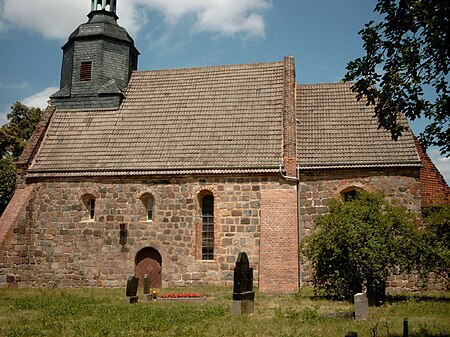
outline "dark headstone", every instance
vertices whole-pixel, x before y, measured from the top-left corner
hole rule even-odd
[[[245,252],[241,252],[238,256],[234,270],[234,281],[233,296],[233,300],[254,300],[253,281],[253,268],[249,268],[249,262],[247,254]]]
[[[143,301],[147,302],[151,300],[152,298],[152,294],[150,294],[150,285],[148,273],[144,275],[143,284]]]
[[[139,279],[138,278],[134,276],[130,276],[128,279],[127,283],[126,292],[126,299],[127,303],[136,303],[138,300],[137,293],[138,289]]]
[[[148,274],[145,274],[144,277],[144,286],[143,293],[146,294],[150,294],[150,285],[149,278]]]
[[[345,337],[357,337],[358,336],[357,332],[348,332]]]
[[[234,282],[233,293],[232,314],[235,316],[246,314],[250,314],[250,315],[254,313],[254,302],[255,294],[253,290],[253,268],[250,268],[247,254],[245,252],[241,252],[238,256],[234,270]]]

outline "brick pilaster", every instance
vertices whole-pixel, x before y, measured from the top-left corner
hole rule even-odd
[[[284,99],[283,108],[283,159],[285,171],[288,176],[296,176],[297,159],[296,142],[296,107],[295,105],[296,101],[295,64],[293,56],[289,56],[284,58],[284,92],[283,101]]]
[[[298,257],[298,237],[297,214],[297,192],[295,189],[285,190],[266,190],[261,192],[261,230],[260,253],[260,265],[259,286],[261,291],[275,293],[289,293],[298,291],[299,280]]]

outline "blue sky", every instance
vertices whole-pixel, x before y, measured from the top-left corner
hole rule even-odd
[[[357,33],[365,24],[378,16],[373,12],[377,0],[173,0],[118,0],[119,24],[127,29],[135,40],[137,48],[141,52],[138,69],[143,70],[275,61],[282,60],[284,56],[293,55],[296,59],[297,83],[319,83],[340,81],[345,73],[346,63],[362,55],[362,41]],[[70,33],[80,24],[86,22],[91,0],[0,0],[0,124],[6,123],[6,114],[14,102],[19,101],[30,106],[45,108],[48,96],[58,90],[62,53],[61,48]],[[437,149],[430,149],[428,153],[449,183],[450,181],[450,162],[448,158],[442,158]],[[415,122],[411,125],[416,134],[424,127],[422,122]]]

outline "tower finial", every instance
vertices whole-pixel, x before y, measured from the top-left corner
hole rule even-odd
[[[117,0],[91,0],[91,11],[104,10],[116,13],[117,5]]]

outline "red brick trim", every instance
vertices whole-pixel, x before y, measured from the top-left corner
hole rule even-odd
[[[450,204],[450,189],[444,178],[433,163],[430,158],[419,143],[416,137],[414,137],[416,148],[422,164],[420,171],[421,198],[422,208],[440,204]]]
[[[296,99],[295,64],[293,56],[289,56],[284,58],[284,78],[283,111],[283,162],[287,177],[288,176],[296,176],[297,160],[297,153],[296,149],[297,145],[296,128]]]
[[[297,192],[294,188],[290,190],[265,190],[261,191],[261,226],[259,287],[261,291],[272,293],[289,293],[298,291],[299,281],[299,268],[297,207]]]
[[[5,247],[9,244],[12,239],[14,235],[14,229],[22,223],[27,221],[27,207],[30,201],[34,189],[34,185],[29,185],[21,189],[17,189],[7,207],[4,212],[0,218],[0,262],[4,259],[6,251]]]

